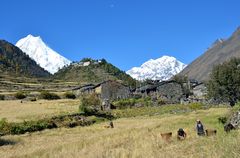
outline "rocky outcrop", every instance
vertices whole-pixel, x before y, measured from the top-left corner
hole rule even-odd
[[[240,126],[240,111],[236,112],[231,116],[231,117],[227,123],[225,124],[224,129],[227,133],[228,132],[233,129],[238,129]]]

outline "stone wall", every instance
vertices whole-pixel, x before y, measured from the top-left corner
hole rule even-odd
[[[161,85],[157,87],[157,92],[156,90],[157,95],[167,102],[168,103],[180,103],[180,101],[183,96],[183,91],[181,85],[175,82],[168,82],[170,83],[166,83]]]
[[[118,82],[114,81],[107,81],[105,82],[100,85],[101,87],[101,98],[102,100],[106,100],[107,99],[111,101],[121,99],[125,99],[130,97],[130,91],[129,87],[126,86]]]

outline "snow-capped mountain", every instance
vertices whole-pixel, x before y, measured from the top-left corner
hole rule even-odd
[[[172,77],[177,74],[184,69],[187,65],[177,60],[176,58],[168,56],[164,56],[155,60],[151,59],[143,64],[139,67],[134,67],[128,71],[127,72],[129,75],[138,80],[144,80],[149,79],[154,80],[158,80],[162,81],[170,79]]]
[[[28,35],[28,36],[19,40],[16,44],[17,48],[18,47],[24,52],[31,58],[36,61],[36,63],[40,65],[43,68],[52,74],[56,73],[57,71],[66,65],[68,65],[72,62],[71,61],[62,56],[47,46],[39,36],[37,37],[31,36],[33,35]]]

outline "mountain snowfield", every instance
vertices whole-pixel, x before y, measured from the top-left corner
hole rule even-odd
[[[71,61],[62,56],[47,46],[39,36],[37,37],[31,36],[33,35],[28,35],[28,36],[19,40],[16,44],[17,48],[18,47],[24,52],[31,58],[36,61],[36,63],[40,65],[43,68],[52,74],[56,73],[59,69],[63,68],[65,65],[69,65],[71,62]]]
[[[134,67],[126,72],[128,74],[132,77],[138,80],[147,80],[145,79],[158,80],[163,81],[168,80],[175,75],[182,71],[187,65],[177,60],[176,58],[168,56],[161,56],[163,57],[153,60],[155,59],[151,59],[143,64],[139,67]]]

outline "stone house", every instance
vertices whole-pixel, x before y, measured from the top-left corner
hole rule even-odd
[[[142,94],[142,96],[149,96],[154,99],[161,99],[165,101],[167,103],[180,103],[180,101],[183,96],[183,90],[182,86],[178,83],[174,81],[162,81],[164,82],[160,82],[143,86],[136,89],[136,93],[138,94]]]
[[[156,91],[158,96],[162,99],[166,101],[166,102],[171,104],[180,103],[181,98],[184,96],[183,88],[182,88],[181,84],[178,83],[174,81],[164,81],[166,82],[161,82],[157,87],[157,91]]]
[[[94,89],[95,90],[94,92],[99,95],[99,97],[103,100],[107,100],[111,101],[121,99],[126,99],[130,97],[131,95],[130,88],[127,86],[119,82],[111,80],[107,80],[109,81],[105,81],[95,86]]]
[[[72,90],[73,93],[77,96],[79,96],[83,94],[90,94],[94,92],[94,87],[96,86],[92,84],[88,84],[86,85],[82,85],[84,86],[77,87],[73,89]]]
[[[72,89],[73,92],[78,96],[79,96],[83,94],[89,94],[96,93],[102,101],[111,101],[121,99],[125,99],[130,97],[131,95],[130,88],[127,86],[117,81],[110,80],[106,80],[108,81],[105,81],[96,85],[90,84],[82,86]]]

